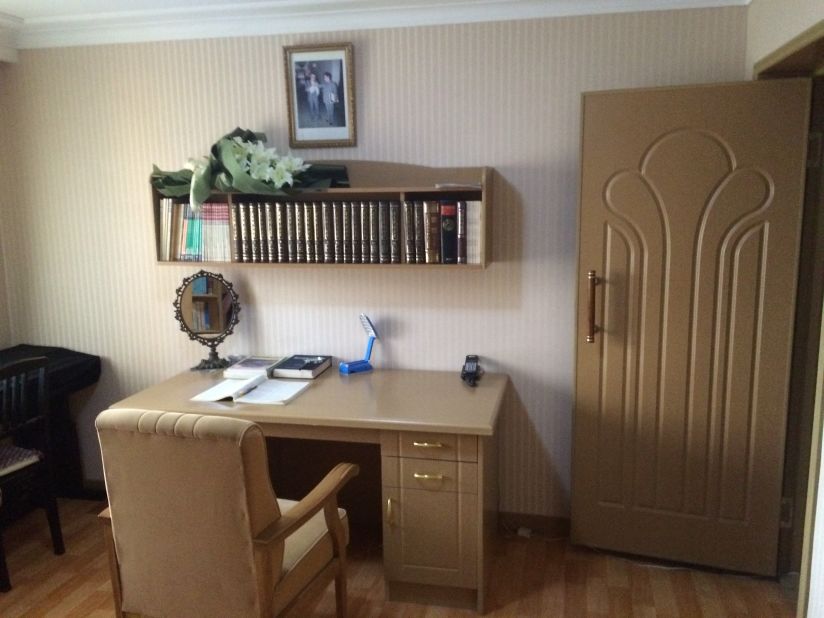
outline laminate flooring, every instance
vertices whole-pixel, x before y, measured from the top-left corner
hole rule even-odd
[[[487,615],[498,617],[580,617],[661,616],[684,617],[794,617],[795,605],[776,581],[695,569],[673,568],[571,546],[566,539],[503,538],[497,549],[489,594]],[[52,554],[44,512],[38,509],[6,527],[3,536],[13,588],[9,593],[0,593],[0,617],[110,617],[114,616],[105,550],[96,516],[104,504],[79,500],[61,500],[60,505],[66,549],[63,557]],[[378,544],[351,547],[349,567],[349,610],[352,617],[446,618],[476,616],[470,611],[385,601],[380,551]],[[334,592],[330,585],[325,594],[295,613],[300,616],[334,617]]]

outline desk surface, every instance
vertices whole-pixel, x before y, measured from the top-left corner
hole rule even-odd
[[[134,408],[232,416],[260,423],[366,429],[435,432],[492,436],[508,381],[505,374],[485,374],[474,389],[461,382],[457,372],[402,370],[378,370],[368,373],[343,376],[332,367],[310,383],[310,387],[286,405],[261,405],[226,402],[194,402],[191,398],[222,379],[222,371],[189,371],[175,376],[112,405],[116,409]]]

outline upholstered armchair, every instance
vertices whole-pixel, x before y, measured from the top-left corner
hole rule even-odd
[[[97,416],[96,425],[100,442],[109,507],[100,515],[107,541],[117,616],[133,614],[156,617],[210,617],[273,616],[287,613],[306,597],[321,592],[334,578],[338,616],[346,616],[346,548],[348,541],[348,524],[345,512],[337,507],[337,493],[358,471],[357,465],[339,464],[300,502],[276,499],[269,478],[265,438],[256,424],[232,418],[140,410],[108,410]]]

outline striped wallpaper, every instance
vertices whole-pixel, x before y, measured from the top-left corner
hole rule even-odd
[[[363,335],[356,315],[367,311],[383,336],[374,353],[378,367],[433,368],[458,371],[466,353],[478,353],[486,369],[510,373],[518,396],[500,423],[502,511],[563,516],[568,514],[573,378],[577,190],[581,91],[743,79],[746,9],[735,7],[348,32],[21,51],[19,64],[2,67],[4,150],[1,230],[8,291],[7,341],[61,345],[103,356],[104,376],[92,396],[80,402],[79,422],[87,479],[102,478],[91,420],[107,404],[195,364],[206,352],[178,330],[171,311],[176,286],[197,268],[154,263],[148,178],[152,163],[169,170],[206,151],[215,139],[237,126],[266,132],[273,146],[288,144],[281,46],[289,44],[337,41],[354,42],[359,144],[357,148],[301,151],[306,158],[353,158],[441,166],[494,166],[493,264],[483,272],[359,269],[225,267],[220,271],[235,284],[243,305],[239,327],[221,353],[317,352],[355,358],[362,352]]]

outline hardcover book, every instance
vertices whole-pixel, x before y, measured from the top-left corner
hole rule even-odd
[[[247,214],[250,237],[250,261],[255,263],[260,262],[260,245],[258,221],[256,204],[250,202],[247,206]]]
[[[370,212],[369,204],[366,202],[361,202],[360,206],[361,214],[361,237],[361,257],[362,263],[371,263],[371,235]]]
[[[278,262],[278,252],[276,235],[275,231],[276,221],[276,216],[274,211],[274,207],[272,203],[267,202],[264,207],[265,219],[267,249],[269,262]]]
[[[343,202],[341,206],[342,216],[342,261],[345,263],[352,263],[352,236],[351,231],[352,210],[350,202]]]
[[[278,262],[288,262],[287,220],[286,209],[286,204],[283,202],[276,202],[276,232],[277,248]]]
[[[295,205],[291,202],[287,202],[285,206],[286,218],[287,246],[288,262],[293,263],[297,261],[296,225],[295,220]]]
[[[252,258],[251,238],[249,229],[249,220],[248,216],[249,212],[249,205],[245,203],[241,203],[239,206],[240,232],[242,246],[241,255],[241,262],[250,262]]]
[[[425,241],[426,231],[423,206],[423,202],[417,201],[414,202],[415,218],[414,224],[415,244],[415,262],[421,264],[425,263]]]
[[[416,262],[415,253],[415,224],[414,203],[411,201],[405,201],[403,205],[404,238],[405,240],[404,246],[405,250],[405,263],[412,264]]]
[[[361,235],[361,204],[358,202],[351,202],[351,232],[352,254],[352,263],[361,263],[362,250]]]
[[[315,355],[294,355],[281,360],[272,368],[271,373],[272,377],[289,378],[297,378],[312,379],[318,376],[331,365],[331,356]]]
[[[437,264],[441,262],[440,245],[440,204],[435,201],[425,201],[423,207],[424,211],[425,229],[425,263],[430,264]]]
[[[380,262],[379,243],[379,209],[378,202],[369,202],[370,237],[370,263],[376,264]]]
[[[334,261],[336,263],[344,263],[343,244],[343,231],[342,206],[341,202],[333,202],[332,206],[333,220],[333,239]]]
[[[299,263],[305,263],[307,254],[306,249],[305,236],[304,213],[303,204],[299,202],[294,204],[295,220],[295,245],[296,249],[295,253],[296,257],[295,261]]]
[[[389,239],[390,263],[401,263],[401,210],[399,202],[391,202],[389,205]]]
[[[269,262],[268,241],[266,229],[265,212],[264,204],[259,202],[255,204],[256,212],[256,218],[258,229],[258,240],[259,246],[260,262]]]
[[[261,375],[268,376],[270,371],[282,358],[278,357],[245,356],[222,371],[224,378],[243,379]]]
[[[378,208],[379,230],[379,263],[385,264],[390,262],[390,240],[389,203],[385,201],[381,201]]]
[[[462,264],[467,263],[467,240],[466,235],[467,231],[466,208],[466,201],[457,201],[457,263]]]
[[[306,263],[313,263],[316,261],[315,256],[315,237],[314,232],[315,228],[314,219],[314,210],[312,204],[308,202],[304,202],[302,205],[304,216],[304,232],[306,256]]]
[[[319,202],[313,202],[312,205],[315,246],[315,263],[324,263],[324,243],[323,220],[321,205]]]
[[[446,264],[457,264],[457,204],[454,202],[444,202],[440,203],[440,219],[441,263]]]
[[[232,259],[236,262],[241,262],[242,258],[242,252],[240,230],[239,207],[238,203],[232,203],[230,212],[232,235]]]
[[[331,202],[322,202],[323,238],[323,255],[325,263],[333,263],[335,260],[334,233],[333,207]]]

